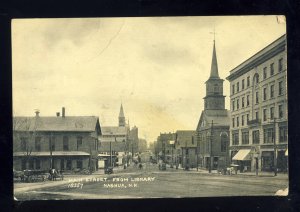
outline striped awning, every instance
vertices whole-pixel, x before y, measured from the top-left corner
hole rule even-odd
[[[242,160],[240,161],[247,160],[251,160],[250,158],[250,154],[249,154],[251,150],[249,149],[243,149],[239,150],[237,154],[231,159],[234,160]]]

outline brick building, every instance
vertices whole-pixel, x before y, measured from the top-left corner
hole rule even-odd
[[[287,117],[287,92],[286,85],[287,81],[286,58],[286,37],[284,35],[279,38],[245,61],[230,71],[230,75],[226,78],[230,83],[231,93],[230,97],[231,105],[230,148],[230,155],[232,160],[240,165],[244,170],[256,170],[256,168],[263,171],[272,171],[276,165],[279,171],[286,171],[287,167],[287,158],[285,155],[287,151],[287,130],[288,126]]]
[[[65,116],[65,108],[63,108],[61,117],[59,113],[52,117],[45,117],[39,116],[38,110],[35,117],[13,117],[13,166],[15,170],[35,169],[38,170],[47,170],[52,167],[61,170],[84,169],[97,170],[98,150],[99,146],[98,137],[101,133],[99,119],[94,116]]]

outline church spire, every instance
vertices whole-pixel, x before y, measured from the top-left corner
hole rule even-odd
[[[123,109],[122,102],[121,105],[119,115],[119,126],[122,127],[120,126],[125,127],[126,123],[125,122],[125,118]]]
[[[219,79],[218,68],[217,59],[215,45],[215,41],[214,39],[213,50],[212,61],[211,65],[210,78],[215,78]]]

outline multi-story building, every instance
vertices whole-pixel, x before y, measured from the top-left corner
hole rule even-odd
[[[223,84],[224,80],[219,77],[217,59],[215,45],[215,41],[214,41],[211,67],[210,76],[206,83],[206,95],[204,98],[204,109],[202,112],[196,129],[197,133],[197,137],[199,166],[210,170],[215,169],[221,169],[226,167],[229,163],[228,157],[229,137],[229,126],[230,116],[229,112],[225,107],[225,97],[223,94]]]
[[[174,133],[168,132],[170,133],[160,133],[160,134],[157,139],[156,146],[156,152],[158,153],[158,157],[161,161],[162,160],[167,163],[171,163],[172,157],[172,151],[174,148],[174,144],[171,143],[175,141],[175,133]]]
[[[13,164],[15,170],[35,169],[36,170],[48,170],[52,168],[63,170],[83,169],[96,170],[98,167],[98,150],[99,146],[98,136],[102,134],[98,117],[92,116],[65,116],[65,107],[62,110],[62,115],[59,113],[52,117],[41,117],[38,110],[35,117],[13,117]]]
[[[190,168],[194,168],[197,167],[197,159],[198,157],[197,152],[197,148],[196,131],[194,130],[177,130],[175,134],[175,139],[173,155],[173,160],[176,165],[184,168],[186,167]]]
[[[285,154],[287,150],[287,131],[288,127],[287,116],[287,92],[286,85],[287,81],[286,58],[286,36],[284,35],[230,71],[230,75],[226,78],[230,83],[231,92],[230,97],[231,104],[230,139],[230,155],[231,159],[239,164],[242,170],[257,170],[268,171],[273,170],[275,166],[280,171],[285,171],[287,168],[287,158]]]

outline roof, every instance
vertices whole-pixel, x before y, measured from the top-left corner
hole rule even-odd
[[[124,114],[123,107],[121,103],[121,105],[119,115],[119,117],[125,117]]]
[[[197,130],[198,130],[202,127],[206,127],[211,125],[212,121],[213,121],[214,126],[229,126],[230,124],[230,111],[226,110],[203,110],[201,114],[201,116],[198,123]],[[204,120],[204,126],[201,126],[201,124]]]
[[[86,152],[78,151],[53,151],[52,154],[52,156],[89,156],[90,154]],[[50,156],[50,152],[31,152],[30,156]],[[15,152],[14,151],[13,156],[26,156],[26,152]]]
[[[60,117],[62,116],[56,117],[43,117],[40,116],[36,117],[13,117],[13,127],[14,131],[67,131],[90,132],[97,131],[100,135],[101,133],[100,125],[98,117],[92,116],[72,116]]]
[[[102,126],[101,129],[102,135],[126,135],[127,133],[127,129],[126,127],[112,126]]]
[[[101,142],[99,150],[99,152],[109,152],[110,150],[110,143],[111,145],[111,149],[112,151],[121,152],[125,152],[126,150],[126,142]]]
[[[219,79],[218,68],[217,59],[215,46],[215,42],[214,40],[213,50],[212,61],[211,65],[210,78],[215,78]]]

